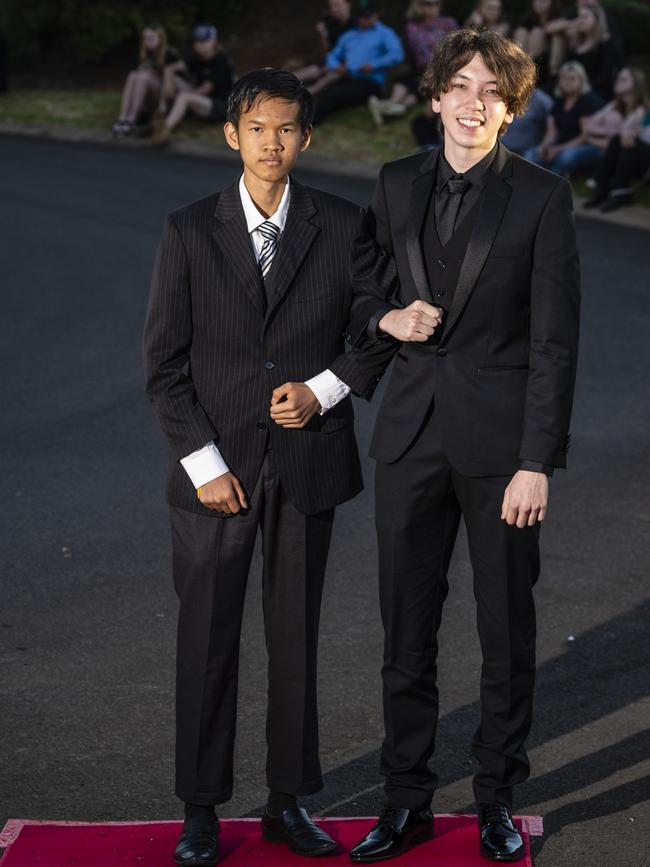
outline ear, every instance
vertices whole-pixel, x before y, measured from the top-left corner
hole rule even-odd
[[[514,114],[512,112],[508,111],[504,117],[503,123],[508,125],[511,124],[514,118]]]
[[[302,138],[300,146],[300,152],[305,151],[310,145],[313,133],[313,128],[310,124],[302,133]]]
[[[434,97],[431,98],[431,103],[432,109],[435,113],[440,114],[441,110],[441,107],[440,100]]]
[[[224,125],[224,134],[227,144],[234,150],[240,151],[238,137],[238,131],[236,126],[230,122],[226,122]]]

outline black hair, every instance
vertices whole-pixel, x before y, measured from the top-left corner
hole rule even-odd
[[[238,80],[229,96],[227,104],[227,120],[237,128],[241,114],[249,111],[260,98],[264,100],[275,98],[297,103],[299,107],[299,118],[302,130],[307,129],[312,123],[314,111],[313,98],[301,80],[289,71],[268,67],[249,72]]]

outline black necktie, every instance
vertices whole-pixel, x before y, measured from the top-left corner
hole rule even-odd
[[[441,206],[438,217],[437,226],[438,235],[442,245],[446,245],[453,235],[456,221],[462,200],[463,195],[472,184],[462,174],[452,176],[447,182],[443,190],[444,197]]]

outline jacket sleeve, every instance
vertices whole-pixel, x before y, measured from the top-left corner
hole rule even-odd
[[[550,195],[539,223],[534,244],[531,288],[529,369],[520,457],[522,461],[536,461],[555,467],[564,467],[570,438],[569,429],[576,374],[579,333],[580,283],[579,264],[570,185],[563,179]]]
[[[219,436],[198,400],[189,370],[189,364],[192,340],[192,319],[188,262],[185,248],[174,219],[171,215],[166,222],[155,259],[143,339],[143,351],[146,391],[176,458],[180,460]]]
[[[358,395],[370,399],[390,362],[401,344],[388,335],[378,337],[369,334],[369,326],[378,312],[393,308],[394,299],[399,290],[396,265],[392,253],[392,242],[385,204],[382,169],[375,191],[372,204],[367,213],[361,212],[357,231],[350,248],[350,277],[353,289],[353,298],[346,335],[352,349],[337,358],[329,368]]]
[[[348,329],[348,338],[352,346],[361,348],[368,337],[368,326],[379,312],[391,307],[401,307],[398,273],[393,251],[390,222],[386,202],[383,168],[377,182],[370,207],[366,213],[361,215],[357,231],[351,249],[351,277],[354,293]]]

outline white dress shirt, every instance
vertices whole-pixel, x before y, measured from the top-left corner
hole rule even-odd
[[[249,234],[257,262],[265,239],[258,230],[260,225],[267,220],[278,226],[281,238],[286,222],[290,200],[290,182],[289,177],[276,213],[267,218],[262,215],[254,203],[245,185],[243,174],[239,182],[239,191]],[[197,489],[210,481],[230,471],[214,441],[209,443],[179,461]],[[321,406],[321,415],[335,406],[350,393],[350,388],[328,369],[308,380],[304,383],[311,389]]]

